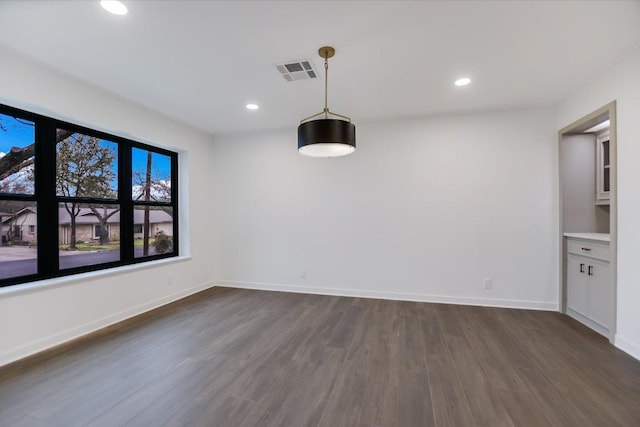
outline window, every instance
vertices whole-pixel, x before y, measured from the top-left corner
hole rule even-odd
[[[148,205],[144,206],[136,206],[134,209],[134,222],[140,225],[140,235],[136,236],[136,246],[135,257],[146,257],[152,255],[171,252],[173,249],[173,209],[170,207],[154,205]],[[147,227],[143,226],[147,223]]]
[[[17,114],[4,114],[0,113],[0,193],[7,195],[34,195],[35,132],[35,123]]]
[[[134,256],[138,258],[167,253],[171,253],[173,249],[174,223],[173,219],[174,215],[172,199],[171,173],[172,167],[170,156],[152,150],[133,148],[132,153],[132,200],[134,204],[133,219],[135,229],[140,231],[136,235],[136,245]]]
[[[0,220],[2,240],[0,244],[0,286],[125,265],[178,255],[177,200],[177,153],[6,106],[0,105]]]
[[[26,232],[32,225],[36,224],[37,212],[37,200],[34,193],[35,174],[34,165],[36,160],[35,145],[35,122],[31,116],[14,111],[0,111],[0,282],[11,281],[18,277],[33,277],[37,274],[38,262],[37,237]]]
[[[55,133],[59,135],[56,147],[56,193],[59,202],[58,217],[58,226],[67,232],[58,236],[60,264],[61,269],[77,268],[82,266],[116,262],[120,260],[120,230],[116,227],[109,228],[109,224],[119,224],[120,204],[110,202],[118,199],[118,144],[110,140],[64,128],[58,128]],[[93,203],[81,203],[89,200]]]

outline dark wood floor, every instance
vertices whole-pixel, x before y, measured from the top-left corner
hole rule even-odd
[[[308,426],[546,426],[640,426],[640,363],[609,345],[606,340],[571,319],[554,313],[215,288],[85,339],[0,369],[0,426]]]

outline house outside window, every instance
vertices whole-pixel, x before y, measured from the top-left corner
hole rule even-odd
[[[100,224],[96,224],[95,226],[94,224],[94,238],[99,239],[101,236],[102,231],[102,227]],[[109,233],[109,229],[108,224],[105,228],[107,233]]]

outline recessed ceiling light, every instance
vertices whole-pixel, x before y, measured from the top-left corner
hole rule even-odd
[[[256,104],[251,103],[246,105],[246,109],[251,110],[255,110],[259,109],[259,106]]]
[[[458,79],[453,83],[457,86],[463,86],[468,85],[471,81],[471,79],[469,78],[461,78],[459,79]]]
[[[103,8],[109,12],[116,15],[123,15],[127,14],[128,10],[126,6],[120,1],[116,0],[101,0],[100,3]]]

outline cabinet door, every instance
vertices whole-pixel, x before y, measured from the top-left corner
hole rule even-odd
[[[588,292],[587,269],[587,260],[583,258],[570,255],[568,256],[567,273],[567,307],[584,316],[587,316],[587,302]]]
[[[596,164],[596,204],[610,204],[611,175],[610,152],[610,145],[609,130],[607,130],[597,136],[597,148],[596,155],[597,159]]]
[[[587,315],[593,321],[608,329],[612,313],[610,277],[610,268],[608,263],[601,262],[594,260],[590,260],[588,264],[590,268],[588,268],[589,278],[589,289]]]

